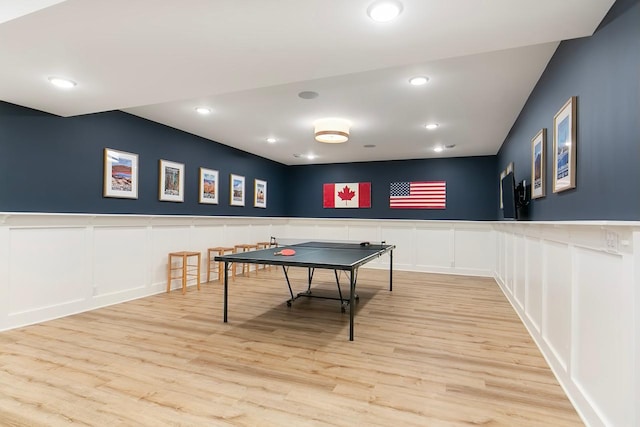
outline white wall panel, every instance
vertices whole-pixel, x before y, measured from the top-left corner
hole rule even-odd
[[[393,256],[394,256],[393,265],[394,269],[411,271],[416,269],[416,249],[414,245],[414,229],[410,226],[403,227],[399,226],[394,227],[382,226],[381,229],[381,239],[386,241],[387,243],[396,245]]]
[[[504,283],[510,294],[513,294],[513,288],[515,269],[515,260],[519,255],[515,251],[515,235],[509,234],[505,237],[504,268]]]
[[[143,287],[149,283],[149,271],[144,267],[149,265],[148,252],[147,232],[146,228],[136,227],[124,227],[120,228],[110,227],[96,227],[93,233],[93,275],[92,296],[98,296],[127,291]]]
[[[243,224],[235,224],[231,225],[226,225],[225,230],[226,240],[230,242],[229,245],[233,246],[237,244],[248,244],[255,243],[253,237],[252,239],[250,227]]]
[[[198,224],[190,229],[190,241],[192,242],[187,250],[201,252],[201,281],[203,284],[206,280],[208,248],[223,246],[228,246],[223,241],[223,239],[225,228],[223,224],[220,224],[216,226]],[[215,253],[212,257],[216,255]]]
[[[547,265],[545,280],[545,287],[543,291],[543,324],[542,329],[544,338],[555,354],[562,366],[566,370],[570,355],[571,332],[570,334],[572,307],[571,300],[572,261],[568,244],[546,242],[543,262]]]
[[[505,263],[506,255],[506,239],[508,234],[503,232],[499,232],[495,237],[496,244],[495,251],[496,264],[495,265],[495,275],[496,279],[500,284],[505,285],[506,277]]]
[[[192,243],[190,240],[190,226],[186,225],[184,226],[164,226],[154,227],[151,231],[151,278],[152,284],[166,286],[167,276],[168,254],[172,252],[185,251],[192,250]],[[178,285],[174,282],[173,287]]]
[[[379,223],[371,221],[372,222],[361,223],[359,222],[349,223],[348,228],[348,240],[358,242],[379,242],[383,240],[380,235],[380,228]],[[388,265],[389,260],[389,256],[382,256],[366,264],[365,268],[383,268]],[[389,242],[390,244],[394,244],[393,242]]]
[[[315,226],[311,238],[321,240],[349,240],[349,228],[345,225],[342,226],[337,223],[334,224],[322,223]],[[297,236],[297,238],[306,239],[306,236],[302,235]]]
[[[9,276],[10,258],[10,231],[9,227],[3,226],[5,220],[4,216],[0,215],[0,277],[6,278],[6,280],[0,280],[0,331],[7,329],[11,326],[7,317],[10,306],[10,295],[9,290],[11,283]]]
[[[626,275],[624,261],[621,255],[604,253],[586,249],[576,249],[576,276],[574,292],[574,350],[572,362],[572,375],[576,383],[598,411],[604,414],[608,423],[617,426],[630,425],[627,421],[633,419],[633,376],[629,374],[634,370],[634,341],[633,290],[631,282],[623,280]]]
[[[381,241],[379,224],[372,222],[373,223],[357,224],[350,224],[348,228],[348,235],[347,240],[359,242],[379,242]]]
[[[271,236],[272,236],[271,231],[271,226],[268,222],[264,224],[258,224],[252,225],[250,229],[251,233],[252,243],[255,243],[265,241],[269,241]]]
[[[491,275],[495,269],[495,263],[496,255],[494,250],[495,246],[494,234],[493,231],[484,227],[480,228],[475,228],[457,227],[453,229],[454,239],[454,248],[453,259],[455,263],[454,267],[471,273],[475,272],[485,275]]]
[[[77,302],[87,297],[88,270],[85,229],[60,227],[47,229],[35,228],[15,228],[10,230],[10,256],[8,281],[9,285],[8,292],[10,296],[9,314],[13,315],[49,307]]]
[[[454,245],[453,230],[450,228],[437,228],[433,227],[429,228],[421,227],[417,227],[411,235],[413,239],[411,246],[415,251],[415,256],[414,263],[416,268],[421,271],[433,271],[442,272],[452,268],[455,264],[453,243]]]
[[[517,235],[514,238],[514,269],[513,294],[516,302],[519,304],[520,308],[524,308],[525,302],[526,266],[527,262],[525,246],[525,240],[523,236]]]
[[[544,265],[542,262],[542,247],[538,238],[526,238],[525,252],[527,261],[526,263],[525,280],[525,312],[528,319],[539,333],[541,328],[542,316],[542,306],[544,271]]]

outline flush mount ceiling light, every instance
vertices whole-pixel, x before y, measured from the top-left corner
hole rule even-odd
[[[196,107],[195,109],[197,113],[198,113],[202,115],[206,115],[210,114],[212,110],[210,108],[206,107]]]
[[[409,82],[411,85],[418,86],[425,85],[429,80],[429,78],[424,76],[417,76],[410,79]]]
[[[439,153],[443,151],[444,151],[444,147],[440,146],[435,146],[437,147],[434,147],[433,151],[437,153]]]
[[[429,130],[433,130],[437,128],[438,128],[439,124],[435,123],[425,124],[425,128]]]
[[[48,79],[50,83],[56,86],[57,87],[65,89],[69,89],[74,87],[78,84],[77,83],[71,80],[59,77],[49,77]]]
[[[351,123],[347,120],[339,118],[325,118],[317,120],[314,124],[315,128],[315,139],[320,142],[327,143],[343,143],[348,140]]]
[[[277,141],[276,138],[272,137],[269,137],[265,140],[269,143],[275,143]]]
[[[393,0],[380,0],[382,1],[377,1],[371,4],[367,10],[368,15],[373,21],[381,23],[388,22],[396,18],[402,11],[402,5],[399,1]]]

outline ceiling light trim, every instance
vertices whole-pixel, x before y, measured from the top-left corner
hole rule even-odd
[[[403,9],[402,3],[396,0],[380,0],[372,3],[367,10],[367,14],[374,22],[381,23],[386,23],[394,20],[402,13]]]
[[[50,76],[49,78],[48,76],[48,81],[53,85],[59,88],[66,89],[70,89],[78,85],[75,81],[66,78],[54,76]]]
[[[314,124],[315,128],[315,138],[318,142],[334,144],[337,143],[343,143],[348,141],[350,134],[351,121],[339,118],[325,118],[317,120]]]

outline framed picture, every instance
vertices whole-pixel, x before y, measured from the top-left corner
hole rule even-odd
[[[546,129],[542,128],[531,141],[532,159],[532,165],[531,169],[532,173],[531,180],[531,199],[540,198],[546,196],[545,170],[546,154]]]
[[[254,179],[254,207],[266,208],[267,204],[267,182],[259,179]]]
[[[163,201],[180,202],[184,202],[184,164],[163,160],[159,160],[159,200]]]
[[[577,99],[574,95],[562,107],[554,117],[553,124],[554,149],[553,162],[553,192],[556,193],[576,187],[575,177],[576,161],[576,147],[577,143],[576,132],[576,115]]]
[[[513,172],[514,166],[513,162],[510,162],[507,166],[507,168],[500,173],[499,190],[500,190],[499,199],[500,205],[500,209],[504,209],[503,198],[503,194],[502,181],[503,179],[508,173]]]
[[[207,204],[218,204],[218,190],[219,186],[218,175],[218,171],[204,168],[200,167],[199,188],[199,202]]]
[[[245,206],[245,177],[233,174],[230,174],[230,206]]]
[[[108,148],[104,148],[104,155],[103,197],[127,198],[138,199],[138,155]]]

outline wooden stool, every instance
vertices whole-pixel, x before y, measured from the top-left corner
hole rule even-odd
[[[213,269],[217,273],[218,277],[218,281],[222,282],[224,277],[223,273],[224,271],[224,262],[220,261],[216,262],[212,254],[222,256],[226,254],[230,254],[235,253],[235,249],[232,247],[215,247],[208,249],[207,257],[208,261],[207,270],[207,282],[211,281],[210,276]],[[235,278],[235,269],[232,267],[234,263],[229,263],[230,268],[232,272],[232,278]]]
[[[197,289],[200,290],[200,270],[201,252],[182,251],[180,252],[175,252],[169,253],[168,258],[167,294],[171,289],[171,283],[173,279],[182,278],[182,293],[185,294],[188,277],[195,277],[197,281]],[[182,264],[178,267],[173,267],[172,262],[174,258],[182,258]],[[188,261],[192,257],[197,257],[197,264],[189,264]],[[182,274],[174,277],[172,272],[176,270]],[[197,268],[196,272],[193,271],[193,267]]]
[[[244,252],[257,249],[257,245],[253,244],[237,244],[236,246],[235,244],[235,249],[236,253],[240,252]],[[250,272],[250,264],[244,263],[242,263],[242,273],[244,276],[246,267],[247,274],[246,275],[248,276]],[[235,266],[233,269],[235,274]]]
[[[274,242],[264,241],[262,242],[257,242],[256,246],[258,250],[263,249],[271,248],[272,247],[276,247],[276,245]],[[265,269],[271,270],[271,265],[263,264],[261,269]],[[256,272],[257,272],[258,266],[257,264],[256,268]]]

